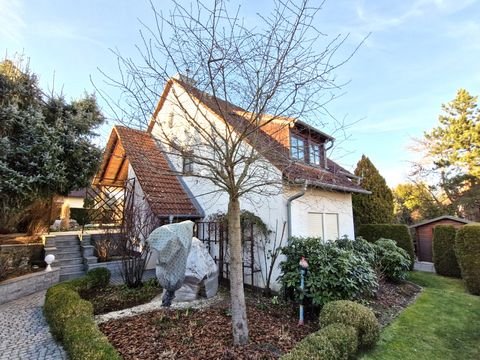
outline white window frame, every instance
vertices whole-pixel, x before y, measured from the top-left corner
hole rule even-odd
[[[325,222],[326,215],[335,215],[336,217],[336,228],[337,238],[341,237],[340,236],[340,224],[339,213],[323,212],[310,211],[308,214],[312,214],[321,215],[322,221],[321,220],[322,226],[322,231],[321,235],[320,235],[323,242],[334,240],[337,240],[335,239],[327,239],[326,232],[326,220]],[[310,235],[308,236],[314,236],[312,235],[308,234]],[[310,229],[307,230],[310,231]]]

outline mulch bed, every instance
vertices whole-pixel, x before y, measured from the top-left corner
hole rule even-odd
[[[162,310],[127,318],[107,322],[99,325],[101,330],[126,360],[135,359],[276,359],[289,351],[308,334],[318,329],[318,322],[308,322],[302,327],[298,327],[298,314],[292,307],[284,304],[274,304],[271,299],[253,294],[247,294],[247,314],[249,322],[249,344],[241,347],[232,345],[231,320],[228,297],[223,301],[208,308],[196,310],[191,309],[177,310]],[[382,282],[377,298],[368,304],[373,309],[382,325],[388,323],[406,306],[412,301],[420,290],[414,285],[409,283],[393,284]]]

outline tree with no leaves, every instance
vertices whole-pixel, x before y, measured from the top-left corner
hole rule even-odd
[[[154,26],[142,25],[141,45],[137,46],[140,56],[140,61],[124,57],[117,52],[119,75],[105,74],[108,84],[121,93],[118,100],[102,92],[120,122],[127,125],[144,128],[150,123],[152,110],[163,93],[165,84],[173,87],[175,116],[181,115],[181,128],[171,128],[168,119],[153,117],[153,126],[165,152],[187,158],[202,170],[190,174],[215,186],[218,191],[228,194],[228,233],[231,261],[230,265],[231,273],[230,282],[233,338],[236,345],[248,343],[248,328],[243,285],[242,248],[240,218],[240,199],[277,192],[282,183],[282,171],[286,170],[290,162],[288,148],[282,145],[284,131],[295,119],[318,120],[325,117],[324,105],[334,98],[333,93],[342,85],[335,82],[334,71],[351,57],[358,46],[341,58],[338,51],[349,35],[330,38],[316,30],[314,19],[322,4],[315,8],[306,0],[300,2],[285,0],[273,1],[269,15],[259,14],[254,26],[240,17],[240,8],[232,11],[227,1],[218,0],[208,4],[199,1],[187,8],[175,0],[171,11],[167,16],[151,5],[154,16]],[[215,116],[210,116],[203,105],[207,101]],[[183,133],[188,144],[179,141],[178,135]],[[273,138],[265,135],[265,128],[274,133]],[[189,75],[173,79],[175,73]]]

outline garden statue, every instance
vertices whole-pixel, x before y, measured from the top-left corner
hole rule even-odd
[[[175,291],[181,288],[185,278],[187,258],[191,248],[194,222],[190,221],[185,221],[180,223],[170,224],[162,226],[156,229],[148,236],[147,241],[152,249],[156,251],[156,275],[160,285],[165,289],[162,301],[162,306],[170,306],[172,301],[175,296]]]

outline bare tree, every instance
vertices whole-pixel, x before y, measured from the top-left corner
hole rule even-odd
[[[230,280],[233,336],[235,345],[248,343],[248,330],[243,283],[240,213],[240,198],[249,197],[253,202],[259,194],[263,196],[278,192],[282,182],[282,171],[288,168],[290,162],[288,150],[283,144],[286,129],[298,118],[312,122],[327,117],[323,106],[334,98],[334,92],[342,85],[335,82],[334,71],[351,57],[358,47],[351,49],[343,58],[338,50],[345,44],[348,35],[329,38],[317,29],[314,19],[323,4],[311,6],[310,1],[274,0],[269,14],[259,14],[255,21],[241,19],[240,8],[231,10],[225,0],[215,0],[211,2],[198,1],[188,7],[173,0],[173,9],[167,15],[161,12],[151,3],[154,20],[153,26],[142,23],[141,44],[137,46],[141,60],[124,57],[116,50],[119,75],[105,74],[106,82],[120,92],[119,100],[102,92],[119,122],[144,129],[147,124],[168,154],[193,164],[200,170],[188,174],[214,184],[216,191],[228,194],[228,231],[231,260],[231,275]],[[162,93],[173,109],[170,119],[151,113]],[[187,75],[172,79],[174,73]]]

